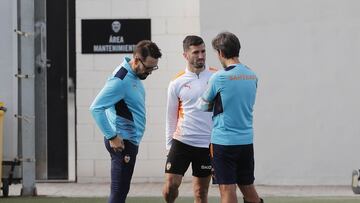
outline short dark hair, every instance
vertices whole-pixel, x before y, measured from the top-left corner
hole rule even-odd
[[[202,38],[198,36],[194,35],[188,35],[188,37],[187,35],[183,41],[183,50],[186,51],[191,47],[189,46],[197,46],[203,44],[204,44],[204,42]]]
[[[138,54],[141,56],[142,60],[144,60],[149,56],[156,59],[160,58],[162,55],[159,48],[158,47],[155,43],[149,40],[143,40],[139,42],[138,41],[137,45],[136,45],[133,53],[134,57],[137,53]]]
[[[239,52],[241,47],[239,39],[233,33],[227,32],[220,32],[212,41],[212,45],[215,50],[219,52],[220,51],[223,53],[225,58],[228,58],[239,57]]]

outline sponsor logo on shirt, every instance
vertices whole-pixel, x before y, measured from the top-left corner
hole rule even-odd
[[[257,79],[256,75],[231,75],[230,77],[229,75],[229,80],[255,80]]]

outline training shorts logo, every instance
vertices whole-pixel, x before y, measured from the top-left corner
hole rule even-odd
[[[205,169],[208,170],[212,169],[211,165],[206,165],[208,166],[202,165],[201,164],[201,169]]]

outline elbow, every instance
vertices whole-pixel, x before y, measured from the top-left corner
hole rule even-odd
[[[167,140],[166,147],[165,145],[166,150],[170,150],[172,144],[172,140],[168,141]]]
[[[95,117],[95,116],[103,111],[101,108],[98,108],[93,105],[91,105],[89,109],[89,110],[93,117]]]
[[[172,137],[167,135],[166,138],[166,143],[164,144],[166,144],[165,148],[167,149],[165,150],[170,150],[172,143],[173,140]]]
[[[94,114],[96,111],[96,109],[92,104],[89,109],[89,111],[92,113],[90,114]]]
[[[166,147],[165,147],[167,151],[169,151],[171,147],[171,145],[166,145]]]

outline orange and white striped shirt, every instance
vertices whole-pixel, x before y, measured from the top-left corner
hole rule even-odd
[[[213,73],[217,70],[213,68],[206,69],[198,75],[190,71],[187,68],[178,74],[175,79],[171,81],[168,87],[166,124],[166,149],[170,150],[173,138],[185,144],[193,146],[206,148],[209,146],[212,127],[212,112],[204,112],[196,108],[197,101],[206,90],[208,81]]]

